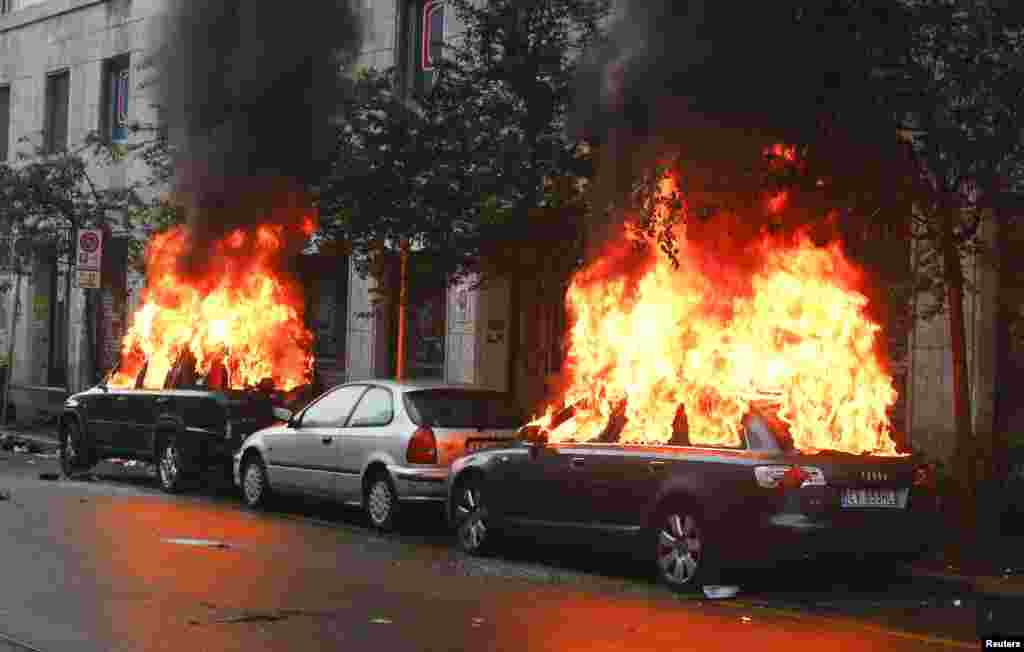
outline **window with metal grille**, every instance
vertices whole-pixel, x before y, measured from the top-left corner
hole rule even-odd
[[[121,55],[104,62],[102,110],[100,128],[102,133],[112,142],[123,142],[127,140],[128,131],[129,101],[130,94],[129,55]]]

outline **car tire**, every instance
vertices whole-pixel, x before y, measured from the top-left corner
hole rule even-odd
[[[488,521],[488,512],[483,489],[483,480],[477,477],[469,477],[459,482],[453,494],[452,503],[452,521],[455,531],[457,547],[463,552],[471,555],[484,556],[493,551],[497,534]]]
[[[166,437],[157,460],[157,473],[161,489],[166,493],[173,494],[180,493],[188,488],[190,476],[185,457],[177,437],[171,435]]]
[[[365,485],[364,496],[364,509],[372,527],[384,532],[389,532],[395,529],[398,516],[399,506],[398,496],[390,477],[385,471],[379,470],[374,472]]]
[[[265,465],[258,453],[246,458],[241,470],[241,490],[243,500],[248,507],[255,509],[267,508],[272,498],[272,493]]]
[[[61,471],[64,477],[70,478],[74,475],[90,468],[92,455],[85,441],[80,428],[76,421],[69,421],[61,430],[59,442],[59,455]]]
[[[712,550],[708,543],[706,526],[699,510],[689,503],[680,503],[659,511],[653,528],[654,542],[654,560],[659,582],[678,593],[699,592],[704,586],[718,583],[719,574]]]

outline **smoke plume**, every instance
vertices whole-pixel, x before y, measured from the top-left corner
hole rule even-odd
[[[187,206],[192,248],[183,265],[193,270],[201,270],[211,242],[235,228],[269,217],[278,202],[310,204],[302,195],[305,184],[316,177],[332,143],[332,120],[345,85],[341,67],[358,53],[362,34],[357,16],[348,0],[307,1],[285,6],[276,3],[235,0],[174,0],[168,13],[165,48],[158,60],[160,71],[159,99],[177,156],[176,190]]]
[[[856,12],[815,0],[778,0],[774,2],[748,2],[744,0],[626,0],[603,48],[590,54],[578,76],[571,130],[599,146],[599,168],[594,203],[599,207],[624,198],[638,172],[664,159],[679,160],[687,175],[686,195],[750,197],[762,187],[757,173],[765,147],[778,142],[800,144],[821,137],[822,124],[842,124],[844,131],[833,136],[850,144],[892,139],[893,128],[865,88],[876,64],[867,57],[862,35],[901,29],[898,21],[883,4],[860,3]],[[590,254],[594,255],[619,229],[620,216],[595,217]],[[746,213],[743,218],[766,224],[773,216]],[[878,149],[864,154],[864,158],[882,158]],[[758,233],[756,226],[742,231]]]

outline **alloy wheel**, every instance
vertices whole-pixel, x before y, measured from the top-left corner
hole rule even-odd
[[[265,497],[266,484],[264,472],[259,462],[253,461],[246,466],[243,482],[243,490],[246,503],[250,506],[256,506],[262,503]]]
[[[181,470],[180,456],[174,440],[169,440],[165,446],[159,462],[159,470],[161,485],[164,490],[170,492],[176,491],[180,488]]]
[[[459,547],[465,552],[477,554],[482,553],[486,548],[489,542],[488,534],[490,534],[486,519],[487,513],[481,490],[472,484],[468,484],[460,490],[458,502],[455,507],[455,517]]]
[[[670,513],[665,518],[658,533],[657,548],[657,561],[662,579],[672,587],[686,587],[696,585],[695,578],[701,570],[704,553],[704,544],[701,531],[693,515]]]
[[[76,470],[79,465],[79,438],[77,430],[74,425],[68,425],[64,432],[64,436],[62,437],[60,453],[61,468],[65,476],[69,476]]]
[[[395,496],[390,484],[386,478],[378,476],[372,483],[367,495],[367,511],[373,525],[381,529],[390,529],[392,523],[395,504]]]

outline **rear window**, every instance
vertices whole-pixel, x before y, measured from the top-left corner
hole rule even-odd
[[[444,389],[410,391],[403,396],[407,411],[416,425],[443,428],[473,428],[516,429],[525,423],[525,418],[518,406],[508,394],[478,390]]]

